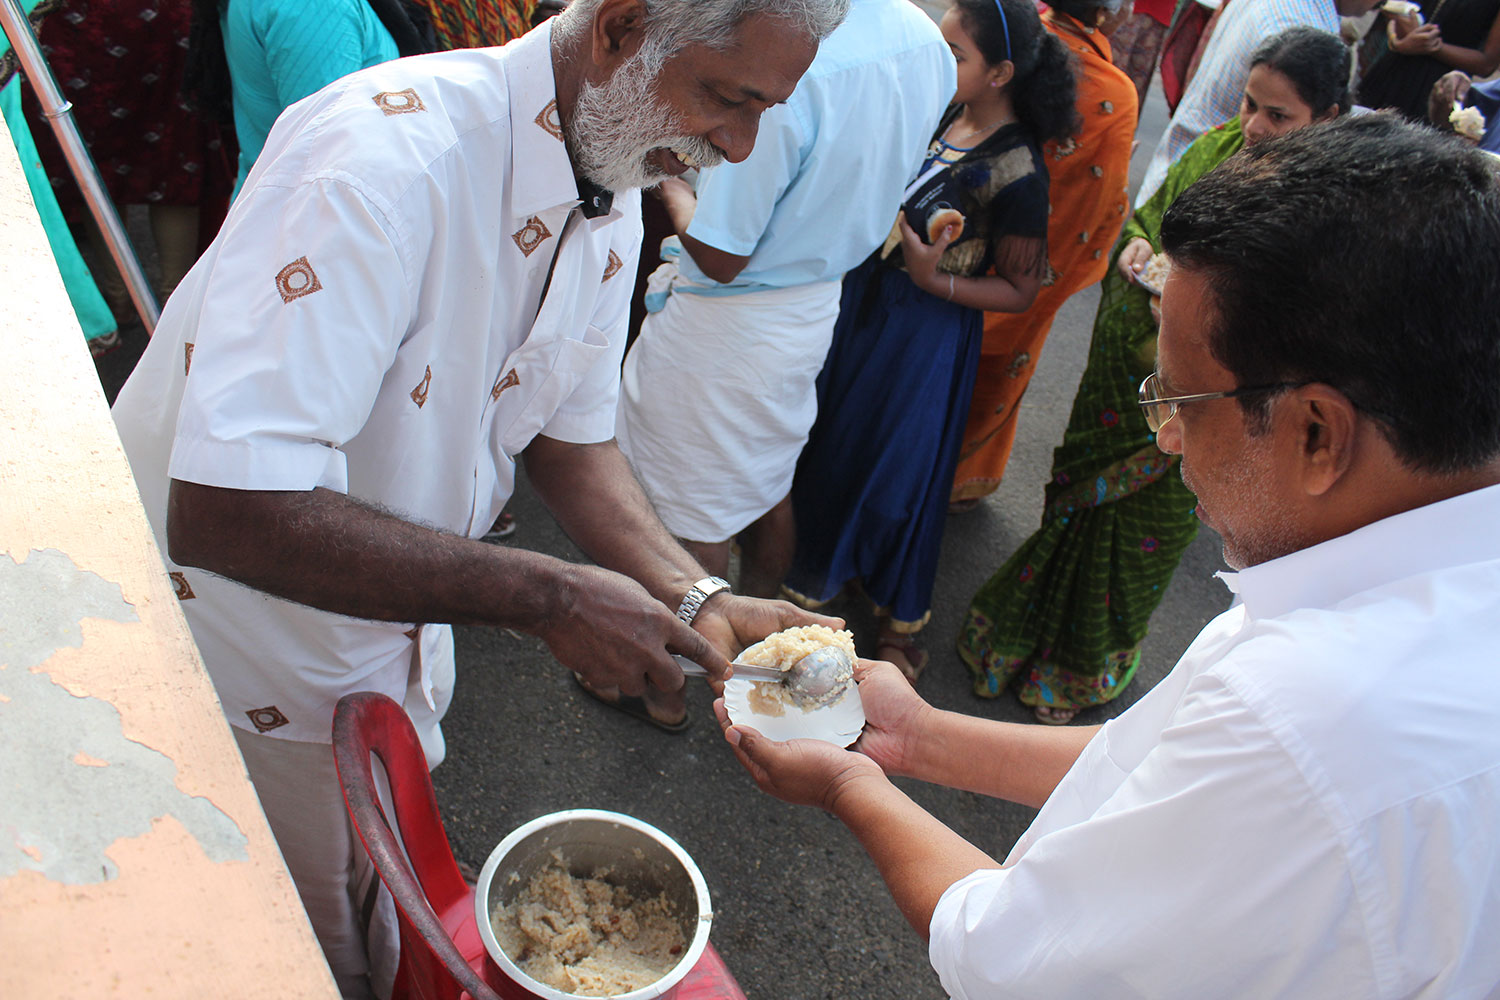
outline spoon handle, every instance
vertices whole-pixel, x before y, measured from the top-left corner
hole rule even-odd
[[[731,665],[734,669],[734,677],[743,679],[782,682],[786,679],[785,673],[775,668],[732,662]],[[696,662],[678,654],[672,654],[674,658],[686,676],[709,676],[709,672]]]

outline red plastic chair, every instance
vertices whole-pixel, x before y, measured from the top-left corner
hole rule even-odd
[[[451,852],[418,736],[401,706],[384,695],[364,691],[343,697],[336,706],[332,744],[338,773],[351,821],[380,878],[395,900],[399,923],[401,951],[391,1000],[525,1000],[533,996],[501,973],[486,953],[475,922],[472,886],[464,881]],[[747,1000],[735,979],[710,942],[698,963],[679,985],[674,1000]],[[378,757],[385,769],[401,841],[397,840],[378,799],[370,755]]]
[[[499,1000],[499,994],[479,975],[487,956],[475,923],[472,888],[465,882],[452,855],[440,817],[425,758],[416,733],[401,705],[383,695],[363,691],[343,697],[335,708],[333,746],[337,770],[352,824],[386,888],[392,893],[398,914],[401,950],[392,999],[455,1000],[466,994],[474,1000]],[[378,799],[370,754],[378,757],[385,768],[401,842],[397,841]]]

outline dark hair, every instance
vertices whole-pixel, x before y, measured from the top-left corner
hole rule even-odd
[[[1500,254],[1500,183],[1489,155],[1386,112],[1335,119],[1245,148],[1186,190],[1166,212],[1161,229],[1163,244],[1174,264],[1206,278],[1215,314],[1208,339],[1212,355],[1243,385],[1320,382],[1336,387],[1378,424],[1400,459],[1411,469],[1442,475],[1471,469],[1500,455],[1500,287],[1492,272]],[[1269,399],[1255,394],[1240,399],[1257,432],[1268,426]]]
[[[1007,60],[1013,63],[1012,98],[1016,114],[1037,142],[1066,139],[1081,127],[1076,108],[1076,70],[1073,57],[1061,40],[1043,28],[1032,0],[954,0],[963,27],[974,40],[986,62],[993,66]],[[997,4],[1003,5],[1003,20]]]
[[[233,128],[232,91],[219,18],[219,0],[192,0],[190,29],[182,83],[182,90],[189,104],[204,117],[227,127]]]
[[[1312,110],[1314,116],[1320,115],[1331,106],[1337,105],[1339,115],[1346,113],[1352,104],[1349,86],[1350,76],[1350,51],[1339,37],[1329,32],[1303,25],[1291,27],[1264,40],[1252,53],[1251,68],[1263,65],[1283,75],[1290,81],[1300,97]]]
[[[1118,11],[1125,0],[1054,0],[1049,4],[1051,8],[1059,11],[1087,25],[1092,21],[1094,12],[1102,9],[1112,13]]]

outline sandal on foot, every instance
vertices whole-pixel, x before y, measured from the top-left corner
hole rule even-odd
[[[929,654],[917,646],[911,638],[902,638],[882,637],[877,640],[876,649],[877,658],[884,659],[894,664],[914,687],[928,664]],[[900,660],[881,654],[886,650],[891,650],[899,654]]]
[[[1070,724],[1079,710],[1075,708],[1061,708],[1044,705],[1036,705],[1033,711],[1038,722],[1048,725],[1060,726]]]
[[[96,359],[112,351],[120,346],[122,341],[117,329],[107,334],[87,341],[91,356]]]
[[[685,732],[690,726],[690,720],[686,714],[681,719],[674,721],[661,720],[652,714],[643,697],[620,695],[613,699],[604,697],[593,690],[579,677],[575,674],[574,679],[580,689],[592,698],[602,704],[620,711],[625,714],[646,722],[664,732],[671,734],[679,734]]]
[[[514,517],[508,512],[502,512],[491,527],[480,539],[485,542],[495,543],[514,535],[517,527]]]

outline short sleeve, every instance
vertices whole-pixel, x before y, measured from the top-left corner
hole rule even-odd
[[[1018,179],[998,193],[989,205],[990,231],[996,240],[1012,236],[1027,238],[1045,238],[1047,234],[1048,212],[1048,177],[1043,168],[1038,169]]]
[[[343,182],[324,179],[289,188],[265,183],[241,195],[221,235],[222,243],[201,298],[180,413],[169,470],[172,478],[227,488],[269,490],[346,489],[345,465],[340,446],[355,436],[366,421],[407,326],[414,297],[396,239],[383,214],[359,192]]]
[[[997,273],[1013,275],[1045,272],[1047,256],[1048,204],[1048,178],[1044,168],[1039,167],[1005,187],[991,201],[988,207],[990,224],[987,256]]]
[[[974,873],[949,888],[933,913],[929,954],[946,990],[958,1000],[997,996],[1062,1000],[1199,998],[1224,995],[1224,985],[1236,982],[1245,996],[1369,996],[1359,969],[1333,968],[1326,955],[1360,954],[1358,904],[1336,827],[1268,728],[1223,682],[1211,674],[1195,678],[1160,741],[1090,818],[1042,836],[1004,870]],[[1087,761],[1090,767],[1114,767],[1106,746]],[[1287,947],[1287,942],[1311,942],[1317,947]]]
[[[810,143],[803,128],[797,94],[787,104],[771,107],[762,117],[752,154],[739,163],[726,162],[702,173],[697,186],[697,204],[687,235],[720,251],[746,257],[752,255],[771,220],[778,200],[799,174],[805,149]]]

